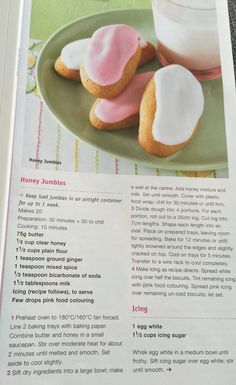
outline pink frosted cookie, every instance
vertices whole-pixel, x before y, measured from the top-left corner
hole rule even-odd
[[[88,47],[90,40],[89,38],[72,42],[68,44],[62,49],[61,54],[57,59],[54,65],[56,72],[63,77],[72,80],[80,81],[80,66],[84,55]]]
[[[139,121],[139,112],[142,96],[144,92],[146,86],[148,82],[153,76],[155,72],[148,72],[135,75],[125,90],[120,94],[116,97],[111,100],[102,99],[98,99],[94,104],[91,110],[90,115],[90,120],[92,125],[96,128],[100,130],[113,130],[117,129],[126,128],[138,125]]]
[[[127,85],[135,73],[140,61],[141,55],[141,47],[140,43],[141,37],[137,31],[128,25],[117,24],[105,26],[97,30],[93,35],[80,69],[81,80],[85,88],[93,95],[100,98],[112,99],[120,93]]]

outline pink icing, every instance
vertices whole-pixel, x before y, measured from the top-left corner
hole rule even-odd
[[[140,106],[143,94],[146,86],[148,82],[153,76],[155,72],[151,71],[152,72],[148,72],[135,75],[125,90],[121,94],[114,98],[110,100],[102,99],[97,104],[95,109],[95,113],[98,118],[102,121],[106,123],[113,123],[121,121],[135,114],[139,113]]]
[[[128,25],[118,24],[112,25],[105,26],[97,30],[93,35],[84,59],[84,67],[89,78],[96,83],[103,86],[114,84],[121,79],[126,64],[135,53],[140,43],[141,37],[137,31]]]

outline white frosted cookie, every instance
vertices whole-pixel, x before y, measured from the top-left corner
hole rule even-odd
[[[54,67],[57,73],[66,78],[71,80],[75,80],[80,81],[80,68],[82,60],[87,49],[89,45],[91,38],[86,38],[88,39],[83,39],[72,42],[68,44],[62,49],[60,57],[56,61]]]
[[[199,120],[204,110],[204,98],[201,85],[197,79],[185,68],[179,65],[172,65],[161,69],[155,73],[154,77],[148,85],[146,89],[141,103],[139,137],[139,143],[145,150],[153,155],[160,157],[166,157],[178,151],[187,145],[192,138],[197,128]]]

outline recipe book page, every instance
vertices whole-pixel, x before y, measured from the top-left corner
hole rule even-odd
[[[1,273],[1,342],[0,385],[79,384],[141,384],[145,381],[152,385],[161,382],[166,385],[183,384],[234,385],[236,376],[236,291],[235,228],[236,210],[235,193],[236,99],[230,30],[227,1],[163,0],[67,0],[24,0],[18,10],[19,34],[19,53],[16,61],[17,90],[11,116],[14,128],[9,201]]]

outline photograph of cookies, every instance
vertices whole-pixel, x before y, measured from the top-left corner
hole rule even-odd
[[[227,168],[228,162],[219,41],[215,0],[208,0],[203,4],[192,0],[191,7],[183,0],[145,0],[148,8],[138,9],[113,9],[88,15],[63,26],[48,39],[39,57],[37,69],[38,88],[42,98],[58,121],[80,139],[118,158],[122,158],[144,167],[197,172]],[[207,1],[211,1],[211,7],[206,6]]]
[[[91,38],[87,38],[71,42],[64,47],[63,48],[60,55],[55,62],[54,67],[57,73],[63,77],[67,78],[67,79],[80,81],[80,68],[82,61],[87,49],[90,42]],[[156,49],[152,43],[146,41],[142,36],[140,39],[141,53],[141,57],[138,66],[142,66],[148,63],[153,60],[156,54]]]

